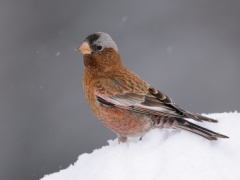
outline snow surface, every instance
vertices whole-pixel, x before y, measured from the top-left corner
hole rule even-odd
[[[50,175],[46,175],[42,180],[117,180],[128,180],[132,179],[141,180],[214,180],[240,180],[240,113],[235,112],[231,113],[221,113],[209,114],[208,116],[219,120],[219,123],[198,123],[205,127],[229,136],[231,139],[221,139],[217,141],[210,141],[188,132],[181,130],[163,130],[155,129],[146,134],[141,141],[134,139],[130,139],[128,143],[122,144],[118,144],[117,139],[108,141],[109,145],[103,147],[95,150],[90,154],[84,154],[80,155],[77,161],[66,169]]]

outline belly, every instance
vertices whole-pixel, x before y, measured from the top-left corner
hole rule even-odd
[[[114,107],[108,107],[100,104],[98,112],[96,113],[97,117],[101,120],[101,122],[111,129],[111,130],[120,135],[131,136],[137,136],[145,133],[149,130],[151,126],[151,122],[150,118],[146,115],[118,108]]]

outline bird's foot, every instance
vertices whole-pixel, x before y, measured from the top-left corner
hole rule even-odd
[[[119,144],[122,143],[128,142],[127,141],[128,138],[125,136],[119,136],[118,134],[118,142]]]

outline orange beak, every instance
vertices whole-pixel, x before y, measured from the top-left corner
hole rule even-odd
[[[83,55],[87,54],[91,54],[91,52],[92,52],[88,43],[86,42],[84,42],[80,47],[75,49],[76,50],[80,51]]]

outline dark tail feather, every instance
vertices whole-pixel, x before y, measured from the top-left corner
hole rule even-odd
[[[191,118],[197,121],[201,121],[199,122],[205,121],[217,123],[218,121],[214,119],[201,115],[200,114],[187,112],[186,117],[187,118]]]
[[[229,137],[216,132],[210,130],[202,127],[198,125],[192,123],[184,119],[177,119],[178,124],[177,126],[178,128],[186,130],[201,136],[210,140],[217,140],[219,138],[229,138]]]

